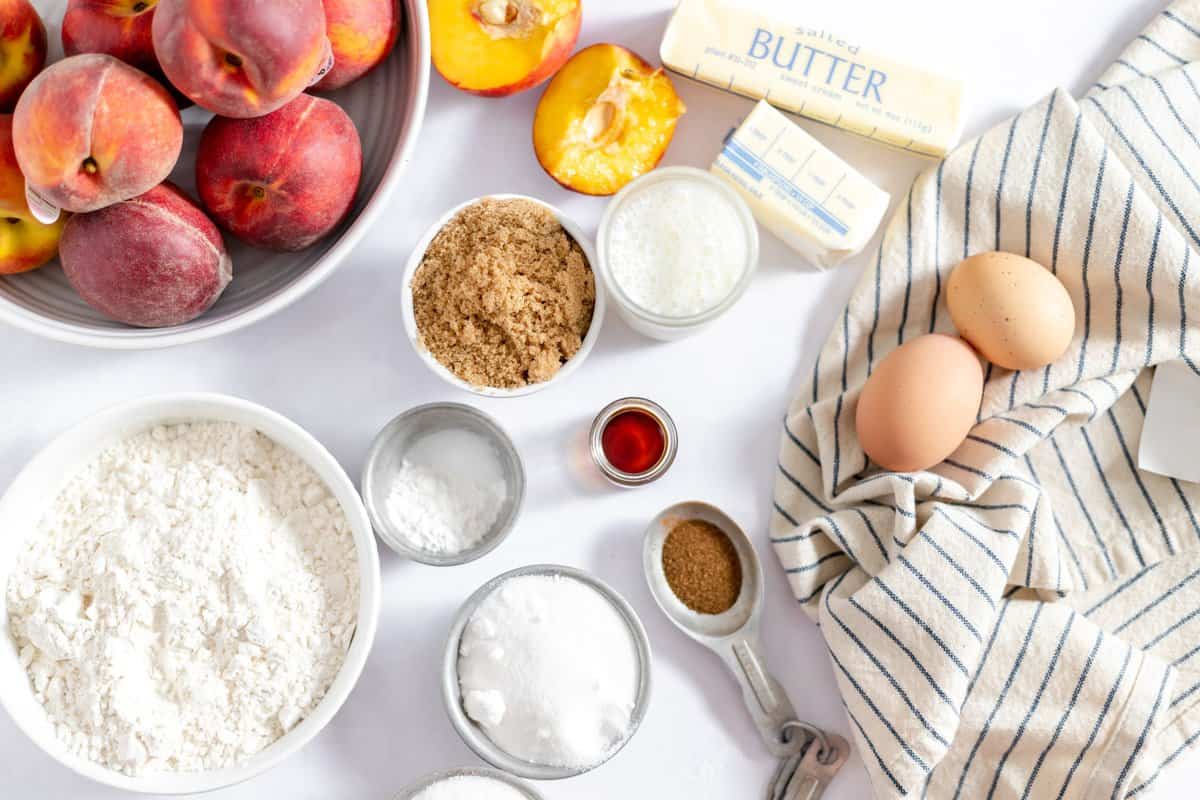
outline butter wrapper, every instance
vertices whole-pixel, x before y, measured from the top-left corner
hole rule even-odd
[[[941,158],[956,145],[961,137],[965,112],[965,88],[961,81],[916,68],[868,51],[854,41],[822,29],[772,19],[745,8],[728,5],[722,0],[681,0],[666,30],[660,49],[661,61],[672,71],[727,91],[755,99],[765,99],[778,108],[920,155]]]
[[[890,202],[890,195],[869,181],[772,106],[761,100],[740,127],[730,134],[710,171],[732,185],[746,200],[758,222],[819,268],[832,267],[862,250],[874,235]]]

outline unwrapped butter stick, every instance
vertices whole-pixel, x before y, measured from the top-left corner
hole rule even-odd
[[[727,4],[724,0],[681,0],[662,39],[660,54],[663,64],[681,75],[754,99],[765,99],[781,109],[925,156],[942,157],[959,141],[964,123],[965,104],[963,82],[902,64],[864,49],[858,43],[825,30],[771,19],[748,9]]]
[[[760,101],[741,126],[731,133],[710,171],[729,182],[746,200],[758,222],[818,267],[832,267],[862,250],[878,228],[891,196],[868,180],[765,101]]]

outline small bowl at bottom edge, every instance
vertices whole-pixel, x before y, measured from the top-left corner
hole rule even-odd
[[[412,800],[423,791],[442,781],[458,777],[479,777],[493,779],[520,792],[531,800],[543,800],[542,796],[532,788],[507,773],[491,767],[465,767],[442,770],[426,775],[404,789],[391,800]]]

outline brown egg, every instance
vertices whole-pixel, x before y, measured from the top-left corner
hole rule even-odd
[[[911,472],[927,469],[941,462],[963,442],[975,422],[983,392],[983,372],[977,355],[968,343],[957,337],[940,334],[927,334],[910,340],[889,354],[875,369],[862,390],[856,412],[857,433],[861,446],[873,462],[890,471]]]
[[[1002,252],[986,252],[974,255],[961,262],[951,274],[946,287],[947,307],[958,332],[988,360],[999,366],[1015,370],[1038,369],[1057,360],[1069,346],[1075,331],[1075,313],[1069,293],[1056,276],[1036,262],[1018,255]]]

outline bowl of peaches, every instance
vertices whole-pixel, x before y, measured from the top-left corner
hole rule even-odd
[[[330,276],[381,213],[413,152],[423,117],[429,81],[430,37],[426,0],[0,0],[0,320],[46,337],[83,345],[119,349],[155,348],[201,340],[239,329],[282,309]]]

